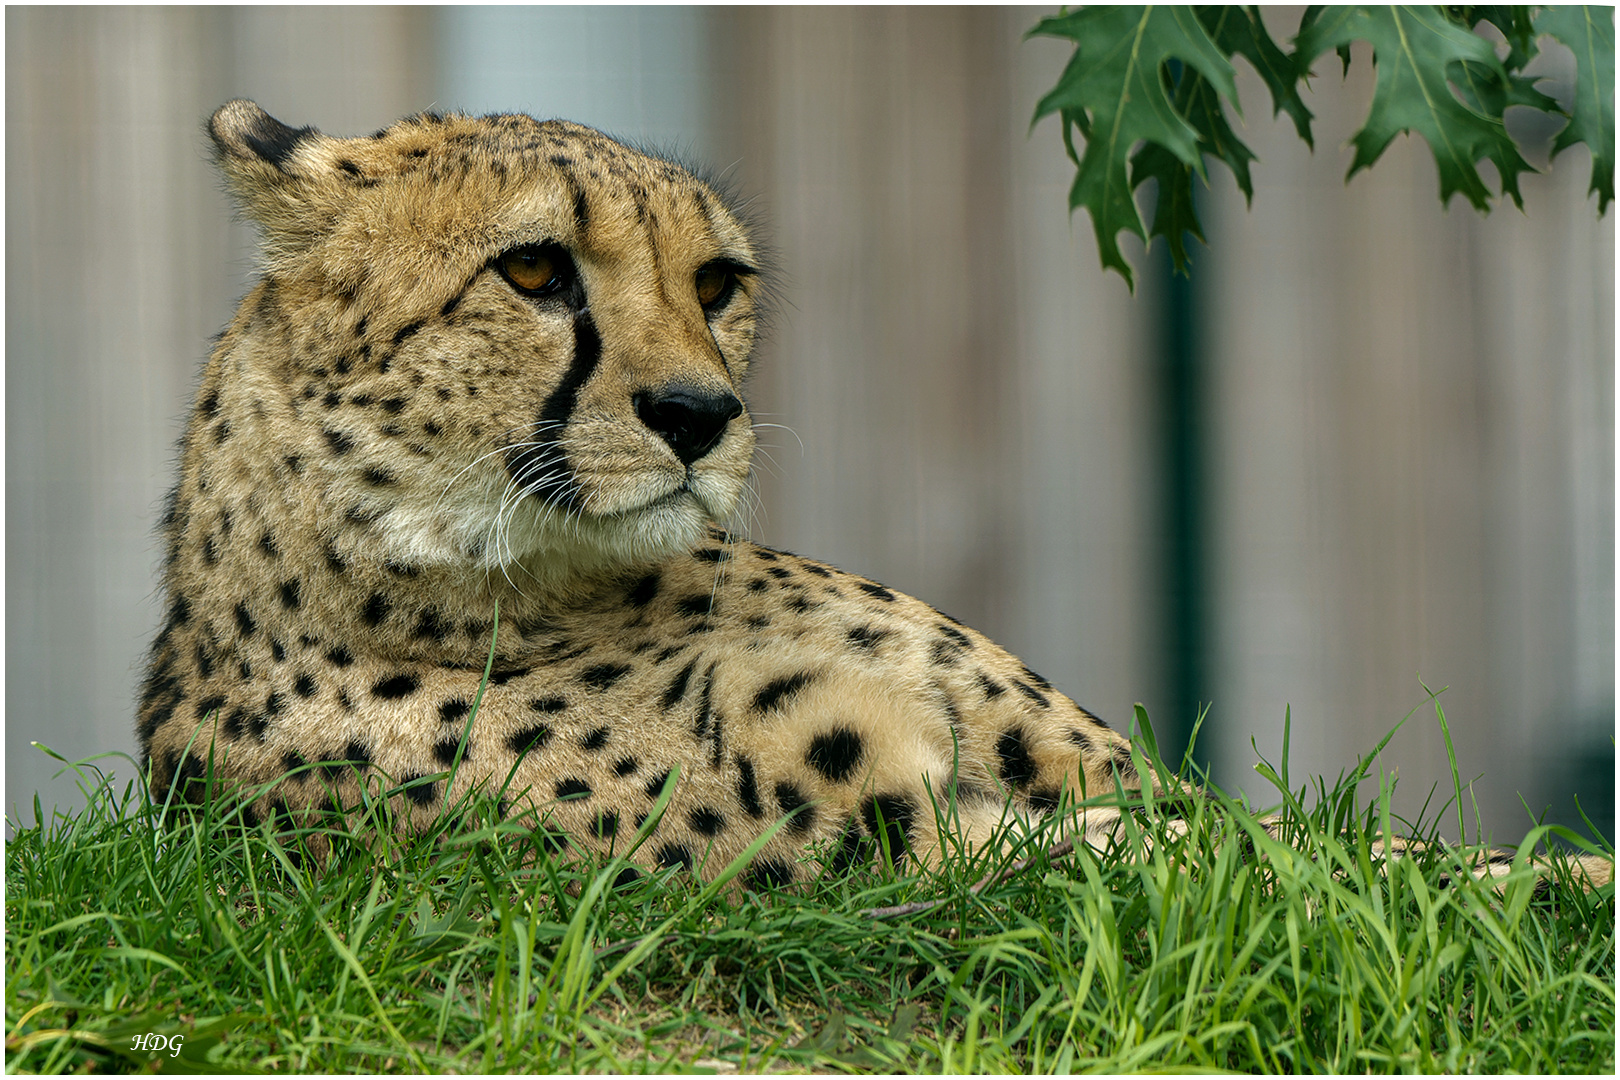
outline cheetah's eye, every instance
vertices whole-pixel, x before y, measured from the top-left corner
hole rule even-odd
[[[498,257],[497,265],[502,275],[518,290],[529,295],[551,295],[566,286],[573,268],[566,252],[558,245],[549,243],[537,245],[527,245],[510,250]]]
[[[709,262],[697,270],[694,279],[697,296],[701,307],[707,312],[714,312],[723,307],[734,293],[739,277],[753,273],[752,269],[729,260],[720,259]]]

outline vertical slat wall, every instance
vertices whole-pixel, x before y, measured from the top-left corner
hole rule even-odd
[[[142,655],[161,614],[153,596],[160,551],[153,532],[197,373],[213,336],[228,319],[252,272],[251,230],[235,224],[210,162],[202,121],[231,96],[252,96],[278,115],[340,131],[372,131],[383,119],[426,105],[431,62],[421,12],[397,9],[12,7],[6,11],[6,437],[7,515],[6,810],[30,808],[36,789],[46,807],[80,800],[71,777],[49,781],[57,766],[28,745],[36,739],[73,758],[114,750],[133,752],[133,711]],[[128,776],[127,763],[102,764]]]
[[[1089,218],[1065,212],[1071,173],[1051,119],[1027,133],[1033,105],[1068,60],[1062,42],[1021,39],[1041,9],[185,9],[7,9],[7,805],[75,798],[27,743],[37,738],[73,756],[128,748],[139,657],[156,622],[152,530],[196,370],[251,274],[250,232],[231,220],[208,161],[200,121],[227,97],[251,95],[284,120],[355,134],[422,107],[517,108],[576,117],[705,158],[753,200],[778,256],[782,302],[749,395],[763,435],[754,534],[890,582],[987,631],[1085,703],[1124,727],[1133,701],[1162,704],[1164,532],[1153,399],[1154,298],[1099,272]],[[1594,218],[1582,150],[1568,153],[1550,177],[1524,179],[1527,213],[1439,207],[1428,148],[1400,139],[1376,168],[1345,186],[1346,140],[1371,94],[1365,56],[1344,85],[1332,63],[1315,82],[1317,152],[1303,148],[1240,61],[1247,138],[1260,155],[1252,212],[1217,170],[1198,267],[1210,314],[1201,334],[1206,404],[1211,735],[1224,777],[1248,776],[1250,734],[1275,758],[1285,703],[1294,705],[1294,771],[1336,773],[1420,700],[1419,674],[1445,694],[1465,780],[1477,774],[1486,823],[1504,839],[1523,828],[1515,791],[1539,805],[1608,753],[1613,729],[1613,216]],[[1385,754],[1411,810],[1447,769],[1433,718],[1418,716]],[[1285,37],[1298,11],[1266,15]]]
[[[1333,57],[1322,63],[1308,104],[1317,113],[1314,155],[1299,141],[1286,117],[1274,121],[1262,82],[1240,65],[1247,138],[1260,158],[1252,211],[1222,173],[1211,206],[1213,312],[1208,349],[1213,434],[1214,719],[1225,776],[1239,778],[1252,755],[1250,734],[1270,753],[1280,752],[1285,703],[1292,703],[1295,776],[1338,773],[1426,697],[1418,677],[1442,695],[1463,782],[1473,781],[1486,825],[1507,842],[1529,825],[1519,794],[1538,812],[1550,803],[1572,818],[1571,789],[1601,821],[1605,794],[1611,801],[1614,688],[1613,210],[1599,221],[1584,150],[1566,152],[1550,175],[1522,177],[1525,213],[1505,202],[1484,218],[1459,197],[1442,210],[1432,153],[1419,139],[1398,138],[1374,169],[1343,182],[1352,155],[1343,142],[1363,118],[1373,89],[1369,57],[1358,49],[1347,82]],[[1380,764],[1400,773],[1398,807],[1413,813],[1438,781],[1443,801],[1452,790],[1445,748],[1433,707],[1421,708],[1388,748]],[[1546,41],[1546,91],[1569,86],[1568,54]]]

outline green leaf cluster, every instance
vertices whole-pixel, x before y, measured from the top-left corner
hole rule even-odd
[[[1398,133],[1415,132],[1427,141],[1437,161],[1442,203],[1461,192],[1479,211],[1488,212],[1493,195],[1508,196],[1522,208],[1518,176],[1533,171],[1502,121],[1507,107],[1527,107],[1569,119],[1553,142],[1553,156],[1578,143],[1589,147],[1600,215],[1613,198],[1614,136],[1614,49],[1611,8],[1363,6],[1309,7],[1287,53],[1268,33],[1256,6],[1092,6],[1042,19],[1029,33],[1074,40],[1076,49],[1056,86],[1039,101],[1034,119],[1059,114],[1064,144],[1078,171],[1068,197],[1071,210],[1085,206],[1093,221],[1102,263],[1133,283],[1133,272],[1118,247],[1122,229],[1148,242],[1164,236],[1178,270],[1187,271],[1186,235],[1203,240],[1193,189],[1194,174],[1207,183],[1206,157],[1225,163],[1249,200],[1254,194],[1249,164],[1258,159],[1226,120],[1227,105],[1241,118],[1231,57],[1241,54],[1268,86],[1274,113],[1287,112],[1301,138],[1313,147],[1310,112],[1299,92],[1319,57],[1332,50],[1348,69],[1352,41],[1371,44],[1377,83],[1366,120],[1350,140],[1356,152],[1346,179],[1373,165]],[[1574,51],[1577,70],[1574,101],[1567,113],[1522,72],[1549,35]],[[1157,182],[1151,229],[1137,206],[1136,191],[1149,178]],[[1475,30],[1483,22],[1497,28],[1506,44],[1506,56]],[[1501,190],[1494,193],[1477,168],[1482,160],[1494,166]],[[1085,144],[1078,152],[1073,135],[1077,129]]]

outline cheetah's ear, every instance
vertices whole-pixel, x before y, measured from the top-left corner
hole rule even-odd
[[[337,142],[311,127],[293,128],[278,121],[253,102],[239,99],[226,103],[211,116],[207,129],[216,147],[216,157],[229,186],[245,213],[261,226],[272,253],[300,250],[329,227],[337,209],[333,196],[341,186],[333,175],[328,145]]]

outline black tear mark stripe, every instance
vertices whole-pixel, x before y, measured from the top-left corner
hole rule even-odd
[[[573,317],[574,355],[562,379],[546,398],[538,412],[534,440],[510,449],[505,456],[506,470],[518,485],[538,495],[546,502],[561,505],[573,505],[578,493],[566,455],[559,442],[563,427],[574,412],[580,390],[599,366],[602,340],[588,311],[578,310]]]
[[[776,709],[800,690],[814,680],[815,674],[808,672],[799,672],[773,680],[758,691],[753,702],[753,710],[757,713],[764,714]]]

